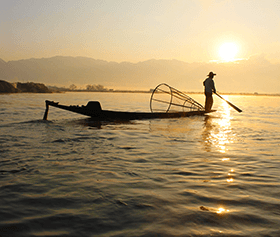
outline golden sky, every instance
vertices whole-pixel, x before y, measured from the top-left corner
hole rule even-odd
[[[254,55],[265,55],[265,58],[272,62],[280,63],[280,0],[274,0],[1,0],[0,17],[1,46],[0,51],[0,58],[7,61],[31,58],[53,57],[58,55],[65,56],[82,56],[109,61],[121,62],[125,61],[136,62],[152,59],[175,59],[187,62],[207,62],[215,60],[231,60],[235,58],[248,58]],[[228,46],[221,48],[226,42]]]

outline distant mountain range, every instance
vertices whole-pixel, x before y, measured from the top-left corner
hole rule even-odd
[[[103,85],[108,88],[117,89],[148,89],[153,88],[160,83],[164,82],[178,89],[188,91],[203,91],[202,83],[209,71],[213,71],[218,74],[215,79],[217,90],[224,92],[258,92],[275,93],[280,92],[280,84],[279,82],[280,68],[278,64],[272,64],[261,57],[257,57],[232,63],[188,63],[176,60],[151,60],[135,63],[124,62],[120,63],[103,61],[90,58],[80,57],[71,57],[57,56],[52,58],[30,59],[6,62],[0,58],[0,79],[12,82],[32,82],[43,83],[47,85],[65,86],[68,87],[72,84],[79,86],[83,86],[95,84]]]

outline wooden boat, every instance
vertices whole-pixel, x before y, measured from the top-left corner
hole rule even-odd
[[[203,106],[188,96],[181,92],[171,87],[164,83],[162,83],[155,88],[152,94],[150,101],[150,106],[151,112],[129,112],[117,111],[103,110],[99,102],[97,101],[90,101],[84,106],[72,105],[68,106],[66,105],[62,105],[57,102],[46,100],[46,108],[45,113],[43,119],[47,121],[49,106],[51,106],[91,117],[91,119],[98,121],[107,121],[130,120],[145,119],[168,118],[176,118],[193,116],[198,115],[204,115],[207,113],[214,112],[214,110],[206,112]],[[173,107],[178,108],[178,107],[184,111],[179,111]]]
[[[47,120],[48,115],[49,107],[50,106],[77,113],[82,115],[89,116],[94,120],[101,121],[105,121],[128,120],[148,119],[163,118],[173,118],[186,117],[198,115],[204,115],[207,113],[203,110],[192,111],[184,112],[168,112],[170,113],[162,112],[129,112],[117,111],[103,110],[99,102],[97,101],[91,101],[85,106],[77,106],[69,105],[71,106],[62,105],[57,102],[50,101],[46,100],[46,109],[43,120]],[[209,112],[214,112],[213,110]]]

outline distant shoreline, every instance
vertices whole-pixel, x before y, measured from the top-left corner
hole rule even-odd
[[[0,95],[15,94],[43,94],[62,93],[70,93],[74,92],[85,93],[136,93],[141,93],[150,94],[153,92],[149,91],[137,90],[133,91],[129,90],[124,90],[104,91],[98,91],[78,90],[63,90],[65,91],[61,91],[41,92],[0,92]],[[228,92],[230,93],[224,92],[219,92],[220,95],[227,95],[246,96],[263,96],[280,97],[280,94],[276,94],[258,93],[244,93]],[[187,92],[183,91],[183,93],[188,94],[205,94],[202,92]]]
[[[59,91],[58,93],[71,92],[83,92],[87,93],[90,92],[94,92],[101,93],[99,92],[106,93],[152,93],[152,91],[138,90],[122,90],[104,91],[98,91],[80,90],[67,90],[63,91]],[[280,96],[280,94],[276,94],[260,93],[246,93],[228,92],[219,92],[219,94],[224,95],[236,95],[253,96]],[[204,94],[204,92],[189,92],[183,91],[183,93],[188,94]],[[54,93],[56,93],[55,91]]]
[[[92,87],[96,89],[82,89],[63,88],[52,86],[45,86],[44,84],[40,83],[35,83],[31,82],[23,83],[18,82],[16,83],[10,83],[6,81],[0,80],[0,94],[15,94],[20,93],[18,94],[27,93],[54,93],[77,92],[84,92],[89,93],[87,92],[116,93],[152,93],[154,89],[146,90],[122,90],[108,89],[101,85],[95,86]],[[272,94],[266,93],[260,93],[256,92],[252,93],[242,92],[243,93],[231,92],[218,92],[222,95],[232,95],[255,96],[280,96],[280,92],[279,94],[273,93]],[[198,92],[188,91],[190,92],[182,91],[186,94],[205,94],[201,91],[202,92]]]

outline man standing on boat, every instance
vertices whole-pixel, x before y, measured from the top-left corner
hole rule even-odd
[[[204,92],[206,97],[205,102],[205,110],[206,112],[210,112],[213,104],[213,98],[212,94],[213,92],[216,93],[215,85],[213,79],[216,74],[212,72],[211,72],[207,75],[208,77],[203,83],[203,84],[205,88]]]

